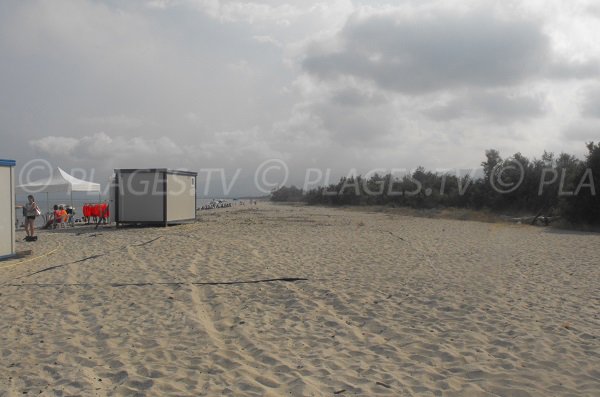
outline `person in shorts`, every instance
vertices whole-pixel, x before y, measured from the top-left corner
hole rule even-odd
[[[36,217],[41,213],[37,204],[33,196],[29,194],[28,199],[28,203],[23,206],[24,210],[25,220],[25,230],[27,235],[25,239],[27,241],[36,241],[38,236],[35,236],[35,230],[34,226]]]

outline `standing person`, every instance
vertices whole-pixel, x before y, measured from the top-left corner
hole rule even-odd
[[[35,241],[38,239],[35,235],[34,225],[36,217],[41,213],[37,204],[33,196],[29,194],[28,199],[28,203],[24,206],[25,210],[26,219],[25,219],[26,241]]]
[[[69,226],[74,227],[74,220],[75,212],[75,208],[71,206],[67,206],[66,208],[66,212],[68,216],[68,217],[67,221]]]

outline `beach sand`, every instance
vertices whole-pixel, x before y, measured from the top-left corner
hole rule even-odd
[[[198,223],[162,228],[78,228],[40,233],[38,243],[19,243],[19,249],[34,248],[32,257],[0,263],[0,396],[32,395],[203,396],[235,395],[294,396],[600,396],[600,236],[531,226],[420,218],[352,210],[261,203],[257,205],[202,212]],[[300,278],[305,280],[261,281],[278,278]]]

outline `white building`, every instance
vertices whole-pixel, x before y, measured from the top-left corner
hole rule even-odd
[[[0,259],[8,258],[15,255],[15,223],[16,219],[15,210],[14,171],[15,161],[11,160],[4,160],[0,159]]]

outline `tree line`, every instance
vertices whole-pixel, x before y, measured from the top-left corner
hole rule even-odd
[[[384,205],[403,206],[423,209],[427,208],[450,207],[525,212],[547,216],[561,216],[574,223],[583,224],[600,224],[600,175],[600,143],[589,142],[587,146],[588,152],[583,160],[566,153],[556,156],[545,151],[541,158],[531,160],[519,153],[504,159],[496,149],[487,150],[478,175],[466,173],[462,175],[456,171],[444,173],[429,171],[422,167],[400,176],[389,173],[384,175],[374,174],[367,178],[360,176],[342,177],[337,183],[305,190],[295,187],[281,187],[271,192],[271,200],[276,202],[299,201],[315,205]]]

